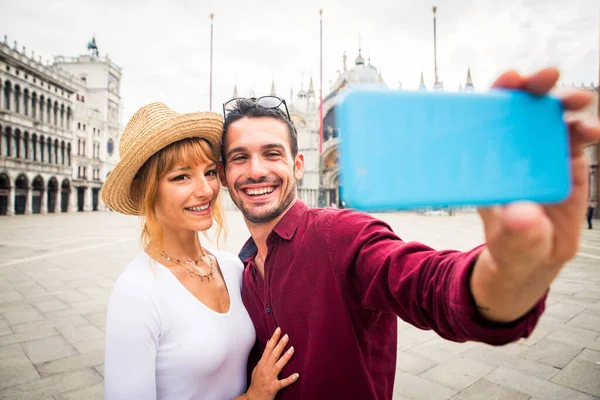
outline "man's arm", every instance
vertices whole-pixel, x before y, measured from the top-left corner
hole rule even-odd
[[[486,250],[482,245],[468,252],[450,251],[437,251],[421,243],[403,241],[397,237],[388,225],[366,214],[353,211],[344,211],[331,218],[324,230],[326,242],[332,255],[332,264],[340,276],[340,280],[347,286],[361,308],[372,311],[394,313],[407,322],[422,329],[432,329],[444,338],[455,341],[480,341],[492,344],[504,344],[530,335],[544,307],[544,302],[540,301],[525,316],[509,324],[497,324],[484,319],[477,307],[470,290],[471,275],[479,256]]]

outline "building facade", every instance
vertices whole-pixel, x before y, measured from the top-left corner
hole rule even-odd
[[[116,151],[120,130],[120,88],[121,69],[106,57],[100,57],[94,44],[95,53],[74,58],[56,57],[51,65],[35,58],[34,52],[26,53],[25,47],[18,48],[16,41],[11,47],[6,37],[0,46],[0,215],[28,214],[99,210],[106,209],[99,196],[104,179],[118,160]]]

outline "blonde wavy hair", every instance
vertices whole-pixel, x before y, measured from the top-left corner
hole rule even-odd
[[[201,138],[189,138],[171,144],[158,152],[148,159],[138,172],[131,187],[133,199],[138,203],[142,220],[141,242],[143,247],[148,249],[151,256],[156,259],[160,254],[158,249],[162,248],[164,237],[164,231],[156,217],[155,208],[158,196],[158,183],[176,164],[180,164],[193,166],[201,163],[218,162],[220,149],[213,149],[207,141]],[[224,210],[221,202],[220,191],[212,207],[212,213],[216,228],[213,242],[218,246],[222,244],[226,235]],[[202,232],[207,239],[211,240],[207,232]]]

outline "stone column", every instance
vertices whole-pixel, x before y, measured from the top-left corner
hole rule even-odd
[[[68,212],[77,212],[77,188],[71,184],[70,190]]]
[[[47,214],[47,189],[44,189],[40,191],[41,201],[40,214]]]
[[[10,216],[15,214],[14,206],[14,202],[15,192],[14,182],[11,183],[14,184],[10,186],[9,190],[7,208],[7,215]]]
[[[92,197],[92,193],[93,191],[91,187],[86,187],[84,195],[84,211],[91,211],[93,210],[92,201],[93,203]]]
[[[30,186],[27,190],[26,199],[25,211],[25,215],[30,215],[32,212],[32,189]]]

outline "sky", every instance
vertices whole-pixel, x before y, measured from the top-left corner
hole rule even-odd
[[[122,102],[121,121],[124,125],[138,108],[153,101],[162,101],[180,113],[210,109],[210,14],[214,12],[213,71],[213,111],[222,111],[221,104],[231,98],[236,84],[239,96],[268,95],[273,81],[279,96],[289,98],[291,88],[296,94],[302,84],[306,90],[311,76],[318,94],[319,87],[320,43],[319,9],[323,9],[323,98],[343,68],[342,57],[346,51],[348,68],[353,65],[360,45],[363,57],[380,70],[387,85],[392,88],[417,89],[421,71],[429,88],[434,82],[433,20],[432,6],[437,6],[437,48],[438,74],[446,90],[456,91],[465,81],[469,67],[477,90],[486,90],[501,72],[512,68],[527,74],[545,66],[555,66],[561,70],[561,83],[598,84],[600,0],[436,0],[432,3],[392,0],[302,0],[298,1],[184,0],[143,1],[95,0],[0,0],[0,37],[6,34],[11,45],[14,41],[50,61],[56,56],[75,56],[87,53],[87,43],[95,36],[101,55],[105,55],[122,68],[121,96]]]

